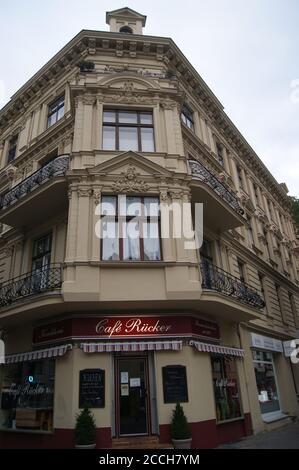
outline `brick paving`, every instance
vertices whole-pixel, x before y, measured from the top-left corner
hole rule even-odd
[[[241,440],[241,441],[230,444],[223,445],[218,447],[220,449],[299,449],[299,422],[293,423],[276,430],[268,432],[264,432],[254,436],[247,438]]]

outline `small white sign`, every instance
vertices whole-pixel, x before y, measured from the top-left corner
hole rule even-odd
[[[141,382],[140,378],[133,378],[131,379],[130,380],[130,387],[139,387],[141,386]]]
[[[121,396],[129,396],[129,385],[127,384],[121,384]]]
[[[253,333],[251,333],[251,341],[252,347],[260,349],[263,349],[278,352],[283,352],[283,346],[282,341],[269,337],[260,335]]]
[[[128,372],[121,372],[121,384],[127,384],[129,381],[129,376]]]

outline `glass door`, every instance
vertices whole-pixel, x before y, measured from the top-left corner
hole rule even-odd
[[[117,424],[118,433],[120,436],[129,435],[148,435],[149,424],[148,420],[149,412],[148,389],[147,358],[117,358],[117,403],[118,401]]]

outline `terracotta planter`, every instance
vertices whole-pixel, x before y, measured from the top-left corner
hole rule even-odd
[[[83,445],[77,445],[76,443],[75,448],[78,449],[94,449],[96,448],[96,444],[94,443],[95,444]]]
[[[192,438],[188,438],[190,439],[172,439],[172,442],[175,449],[191,449]]]

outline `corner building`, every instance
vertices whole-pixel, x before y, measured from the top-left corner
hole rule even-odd
[[[147,17],[127,8],[106,13],[110,32],[82,31],[21,88],[0,112],[0,328],[6,351],[5,364],[0,367],[0,447],[73,448],[76,413],[87,402],[97,421],[97,448],[123,447],[127,444],[151,447],[170,444],[170,422],[175,403],[181,402],[192,428],[193,448],[208,448],[281,425],[298,416],[298,367],[290,362],[288,343],[295,337],[299,322],[298,247],[291,216],[286,185],[278,183],[226,115],[221,104],[171,39],[143,35]],[[185,220],[194,220],[194,203],[204,204],[204,240],[201,249],[187,249],[183,237],[162,237],[166,212],[158,209],[192,202]],[[112,234],[119,227],[123,235],[136,215],[136,238],[98,238],[96,230],[104,216],[106,233]]]

